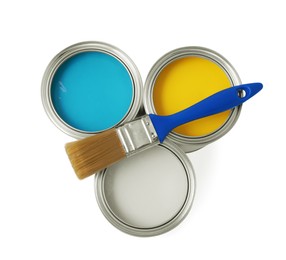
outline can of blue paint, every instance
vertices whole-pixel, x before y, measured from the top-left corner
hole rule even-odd
[[[41,91],[43,106],[48,116],[55,125],[66,134],[78,139],[86,137],[106,130],[135,118],[142,107],[142,82],[140,74],[134,62],[122,51],[116,47],[106,43],[100,42],[82,42],[73,45],[63,50],[53,58],[47,67],[43,77]]]

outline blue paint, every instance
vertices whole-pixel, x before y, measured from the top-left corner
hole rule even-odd
[[[120,122],[125,117],[129,110],[133,99],[133,85],[131,77],[128,72],[127,68],[118,60],[111,55],[99,52],[85,52],[74,55],[61,65],[56,72],[53,78],[51,88],[51,97],[53,105],[57,113],[65,123],[81,131],[94,132],[105,130],[114,126]]]

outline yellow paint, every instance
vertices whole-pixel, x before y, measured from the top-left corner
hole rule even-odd
[[[207,59],[194,56],[188,56],[174,61],[167,65],[160,73],[155,82],[153,93],[153,101],[156,112],[159,115],[169,115],[184,109],[219,91],[231,86],[231,83],[224,70],[217,64]],[[176,133],[187,136],[205,136],[219,129],[226,121],[230,115],[231,111],[225,111],[225,112],[197,120],[183,125],[174,129]]]

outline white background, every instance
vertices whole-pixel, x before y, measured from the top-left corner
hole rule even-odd
[[[27,0],[23,1],[0,1],[0,37],[1,139],[0,143],[1,159],[0,186],[0,259],[176,259],[180,257],[192,259],[286,259],[286,219],[285,122],[285,45],[285,8],[282,0],[198,1],[96,1],[38,1]],[[140,238],[127,235],[113,227],[103,216],[96,203],[93,187],[93,177],[80,181],[74,175],[63,148],[65,143],[74,139],[60,132],[48,119],[42,106],[40,95],[41,78],[47,65],[54,55],[69,45],[86,40],[104,41],[114,45],[126,52],[136,63],[144,80],[155,61],[165,53],[176,48],[195,45],[211,48],[226,57],[235,67],[244,83],[259,81],[265,85],[263,91],[245,105],[236,126],[223,138],[189,156],[196,171],[197,187],[196,197],[190,214],[177,228],[163,235],[149,238]]]

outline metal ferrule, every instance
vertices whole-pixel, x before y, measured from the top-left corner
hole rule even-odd
[[[155,129],[151,120],[149,116],[143,116],[143,117],[125,124],[117,128],[116,129],[118,135],[125,150],[127,157],[139,152],[156,145],[160,143]]]

